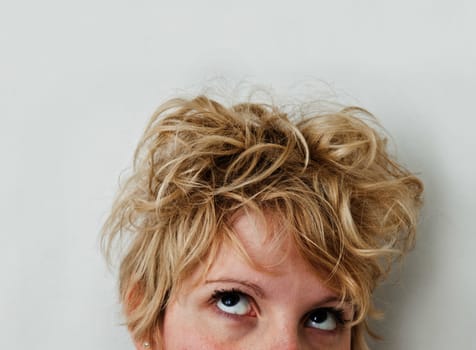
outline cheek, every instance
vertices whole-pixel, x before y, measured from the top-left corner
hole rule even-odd
[[[196,312],[192,309],[188,309],[180,303],[172,302],[167,307],[164,317],[163,328],[161,332],[162,344],[161,350],[216,350],[223,349],[210,334],[214,334],[206,329],[206,320],[200,320],[200,313]]]
[[[347,329],[343,335],[343,343],[341,349],[344,350],[350,350],[351,348],[351,329]]]
[[[351,350],[351,329],[346,329],[340,334],[338,345],[335,346],[335,349],[342,350]]]
[[[338,350],[351,350],[351,332],[347,329],[343,330],[336,334],[331,334],[323,335],[309,329],[305,329],[303,335],[302,343],[307,345],[306,349],[315,349]]]

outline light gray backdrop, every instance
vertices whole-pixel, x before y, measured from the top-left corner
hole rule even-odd
[[[245,79],[273,88],[280,94],[311,81],[325,81],[340,100],[361,105],[374,113],[394,137],[400,159],[424,179],[426,186],[426,203],[417,248],[406,261],[398,286],[382,288],[378,293],[379,304],[387,308],[386,320],[378,327],[386,339],[373,349],[475,349],[474,332],[476,328],[475,229],[476,132],[475,101],[476,84],[475,3],[471,1],[246,1],[127,1],[123,0],[41,1],[0,1],[0,9],[0,349],[82,350],[87,349],[133,349],[126,331],[120,324],[114,281],[99,255],[97,235],[108,209],[121,171],[129,166],[133,149],[151,112],[165,99],[183,91],[194,92],[216,76],[239,82]]]

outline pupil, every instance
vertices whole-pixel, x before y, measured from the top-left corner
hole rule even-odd
[[[240,301],[240,297],[238,294],[234,293],[230,293],[225,295],[224,295],[221,300],[224,305],[228,307],[230,307],[234,306]]]
[[[327,320],[327,311],[325,310],[316,310],[316,311],[312,313],[311,317],[310,317],[312,322],[317,323],[321,323]]]

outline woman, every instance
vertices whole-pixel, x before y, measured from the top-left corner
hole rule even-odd
[[[127,325],[138,349],[366,349],[367,319],[375,314],[371,299],[372,292],[387,273],[394,258],[402,256],[414,243],[416,221],[421,201],[422,183],[387,154],[384,138],[356,115],[371,117],[360,108],[345,108],[338,112],[316,115],[288,116],[274,105],[245,103],[227,107],[202,95],[192,99],[174,99],[163,104],[153,116],[136,151],[133,173],[117,197],[103,232],[106,253],[109,257],[115,241],[124,243],[120,260],[120,294]]]

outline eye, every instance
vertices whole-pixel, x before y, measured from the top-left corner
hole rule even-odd
[[[330,308],[319,308],[309,313],[305,324],[307,327],[314,328],[326,331],[332,331],[336,329],[339,323],[340,325],[344,324],[343,317],[342,315],[343,311],[338,309]]]
[[[226,291],[225,289],[221,291],[216,291],[212,297],[215,302],[217,307],[222,311],[229,314],[240,315],[246,315],[250,313],[251,309],[251,305],[249,297],[238,291],[234,290]]]

